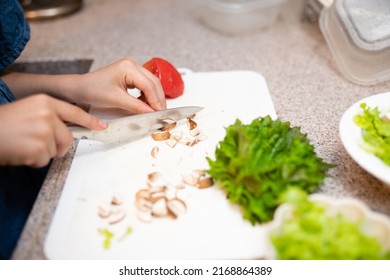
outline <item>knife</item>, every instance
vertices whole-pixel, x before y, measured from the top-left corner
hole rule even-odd
[[[128,142],[136,140],[148,135],[153,131],[160,129],[168,123],[164,120],[170,119],[176,121],[176,122],[182,119],[190,117],[205,108],[202,107],[193,106],[188,106],[184,107],[180,107],[140,114],[133,115],[119,118],[107,121],[108,127],[104,130],[91,130],[87,128],[76,126],[69,127],[69,128],[75,139],[82,139],[86,138],[92,140],[96,140],[107,144]]]

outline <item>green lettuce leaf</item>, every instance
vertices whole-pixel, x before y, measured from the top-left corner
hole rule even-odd
[[[315,155],[314,149],[305,134],[301,133],[299,128],[290,126],[290,122],[283,122],[278,119],[273,121],[268,115],[267,117],[255,119],[250,125],[243,125],[239,119],[233,124],[226,128],[226,136],[219,144],[215,152],[215,159],[207,158],[210,167],[208,172],[220,187],[224,189],[230,202],[239,204],[242,208],[244,219],[249,220],[252,224],[266,222],[272,219],[274,211],[279,204],[278,199],[280,194],[289,187],[297,187],[311,193],[322,184],[328,170],[331,166]]]
[[[379,242],[375,237],[364,234],[361,229],[362,225],[362,221],[351,221],[341,215],[328,215],[324,207],[319,204],[309,200],[307,194],[299,189],[290,188],[286,192],[281,202],[286,202],[293,206],[293,215],[286,215],[280,227],[270,233],[270,239],[276,251],[278,259],[291,260],[340,260],[344,259],[351,260],[355,260],[364,259],[368,260],[381,259],[390,259],[390,253],[383,250]]]
[[[372,109],[364,103],[359,106],[363,109],[363,113],[358,115],[354,116],[354,121],[362,130],[362,135],[363,143],[361,143],[361,147],[368,152],[373,154],[382,160],[385,164],[390,165],[390,123],[385,121],[381,118],[380,113],[377,106],[373,109]]]

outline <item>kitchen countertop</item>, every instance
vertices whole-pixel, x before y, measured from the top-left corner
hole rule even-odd
[[[340,141],[338,127],[341,116],[348,107],[365,97],[390,90],[390,82],[368,87],[359,86],[351,83],[342,76],[337,68],[317,23],[302,21],[300,0],[288,1],[281,17],[273,26],[252,34],[237,36],[227,36],[212,30],[200,22],[197,15],[198,1],[169,0],[159,1],[155,0],[131,1],[109,0],[86,0],[82,10],[70,16],[44,21],[31,22],[32,38],[23,54],[18,60],[24,62],[84,59],[93,59],[92,70],[111,63],[125,56],[133,56],[140,64],[155,56],[164,57],[178,67],[184,67],[200,72],[234,70],[249,70],[258,72],[266,78],[278,117],[284,121],[290,121],[293,126],[298,126],[306,133],[315,147],[317,154],[327,162],[337,165],[331,171],[320,191],[335,197],[343,197],[348,196],[360,199],[374,210],[390,215],[390,188],[382,183],[358,166],[347,154]],[[44,259],[43,248],[45,237],[62,190],[77,144],[76,142],[64,158],[54,160],[13,255],[13,259]]]

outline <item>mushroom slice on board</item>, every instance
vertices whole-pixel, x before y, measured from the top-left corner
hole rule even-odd
[[[158,217],[164,217],[168,215],[167,201],[166,198],[161,198],[159,199],[153,203],[151,210],[152,210],[152,215]]]
[[[115,205],[119,205],[122,204],[123,200],[121,195],[118,193],[114,193],[111,200],[111,204]]]
[[[108,218],[111,213],[111,208],[109,203],[103,203],[98,206],[98,213],[99,217],[104,218]]]
[[[151,151],[151,156],[156,159],[159,152],[159,148],[158,146],[154,146]]]
[[[167,131],[172,130],[175,126],[176,128],[176,121],[175,123],[172,119],[172,122],[166,122],[166,120],[164,120],[164,122],[168,123],[159,129],[162,131]],[[169,120],[171,120],[170,118]]]
[[[197,123],[190,118],[186,119],[188,120],[188,126],[189,130],[192,130],[196,128],[197,127]]]
[[[212,178],[210,177],[205,177],[207,178],[203,178],[198,181],[197,186],[199,189],[203,189],[208,188],[212,186],[213,186],[214,183]]]
[[[191,186],[196,186],[198,184],[200,177],[200,175],[195,173],[189,173],[187,174],[183,174],[182,177],[183,183],[184,183]]]
[[[149,210],[142,211],[138,211],[137,216],[140,221],[148,223],[152,221],[153,217],[152,218],[152,213],[151,209],[147,209]]]
[[[173,216],[175,218],[182,214],[186,212],[187,208],[185,203],[181,199],[175,198],[167,201],[167,207],[169,211]]]
[[[151,137],[154,139],[152,140],[159,141],[164,141],[170,138],[170,132],[168,131],[154,131],[156,132],[152,132]]]
[[[119,209],[118,211],[112,213],[109,217],[109,224],[115,224],[121,221],[125,218],[125,214],[126,215],[124,210],[123,209]]]

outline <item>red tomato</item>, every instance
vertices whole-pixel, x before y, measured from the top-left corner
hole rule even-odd
[[[174,66],[170,63],[162,58],[154,57],[142,66],[148,70],[160,79],[164,93],[166,98],[175,98],[183,94],[184,90],[184,83],[180,74]]]

